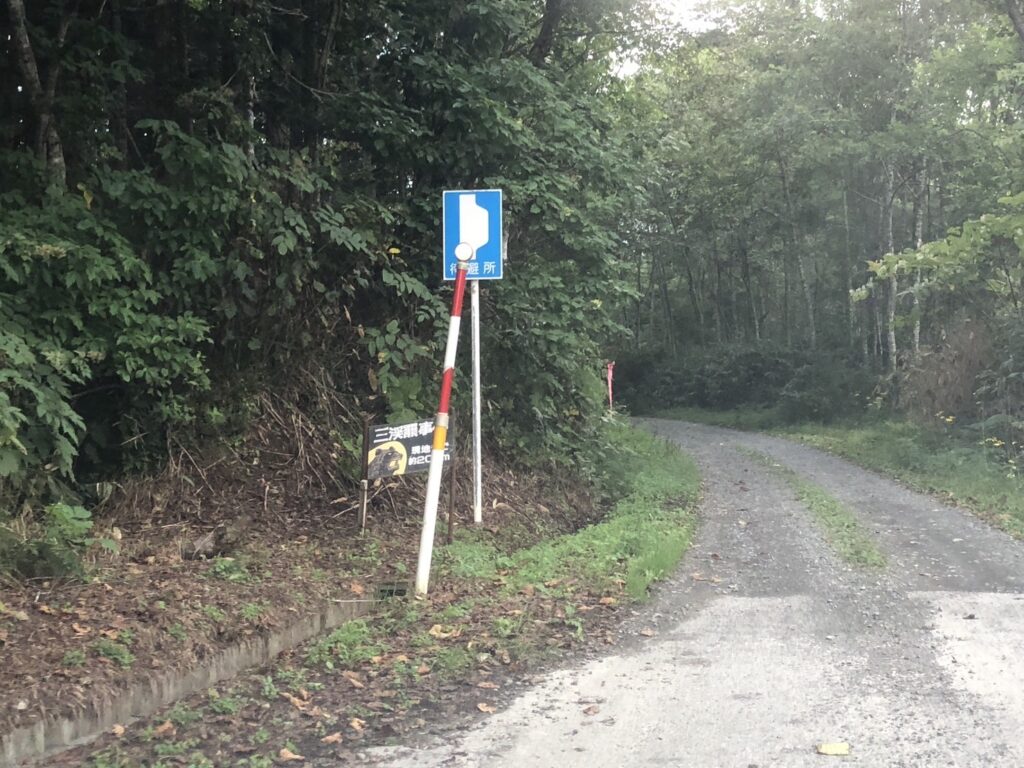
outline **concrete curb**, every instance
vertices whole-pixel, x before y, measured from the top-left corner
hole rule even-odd
[[[298,619],[287,627],[244,640],[206,659],[196,667],[186,670],[166,670],[150,674],[148,678],[133,683],[120,694],[90,702],[84,711],[70,717],[51,716],[0,735],[0,767],[12,768],[22,761],[58,752],[97,737],[117,723],[125,724],[137,718],[144,717],[181,698],[235,676],[246,668],[266,665],[278,654],[351,620],[368,614],[377,600],[350,600],[329,604],[317,614]]]

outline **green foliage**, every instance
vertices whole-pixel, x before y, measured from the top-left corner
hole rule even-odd
[[[80,650],[70,650],[64,653],[61,663],[63,667],[70,668],[75,668],[84,666],[86,662],[86,654]]]
[[[799,368],[779,394],[780,414],[785,422],[819,421],[826,422],[863,412],[871,398],[875,387],[875,380],[871,374],[860,369],[850,369],[839,361],[825,361]]]
[[[219,607],[212,605],[204,605],[201,610],[204,615],[211,620],[218,623],[225,621],[227,616],[225,612]]]
[[[383,647],[378,644],[370,627],[364,620],[354,620],[346,623],[333,631],[325,638],[312,645],[307,652],[306,663],[312,665],[322,665],[328,669],[343,668],[368,661],[373,657],[383,652]]]
[[[47,62],[57,46],[57,18],[70,14],[54,106],[69,179],[63,187],[34,151],[35,107],[13,86],[0,95],[0,176],[0,412],[0,516],[40,518],[51,503],[91,505],[93,484],[159,466],[169,447],[245,430],[254,396],[267,389],[287,391],[314,368],[328,398],[386,419],[422,416],[433,409],[450,299],[437,274],[440,192],[448,187],[493,186],[506,190],[511,279],[485,290],[487,362],[502,374],[488,382],[488,429],[514,459],[572,464],[580,442],[595,438],[601,413],[600,345],[618,329],[614,303],[625,294],[618,233],[635,200],[629,185],[637,172],[617,111],[627,85],[615,75],[621,42],[645,46],[654,22],[628,1],[565,6],[553,25],[550,48],[534,49],[542,8],[525,0],[490,0],[457,8],[392,0],[365,9],[312,0],[297,15],[260,0],[240,16],[222,3],[183,3],[173,22],[180,47],[169,47],[162,6],[126,10],[107,5],[94,14],[45,0],[27,9],[35,54]],[[332,425],[345,472],[352,476],[352,425]],[[13,57],[0,57],[0,80],[22,83]]]
[[[245,621],[254,623],[259,621],[266,613],[269,607],[266,603],[258,602],[256,603],[247,603],[242,606],[240,610],[240,615]]]
[[[250,583],[258,578],[251,570],[248,561],[241,557],[218,557],[213,560],[208,572],[210,576],[225,581],[233,583]],[[214,616],[208,613],[212,619]]]
[[[167,712],[166,719],[180,727],[184,727],[193,724],[202,720],[204,714],[202,709],[193,708],[183,703],[179,702]]]
[[[543,589],[545,583],[558,579],[584,579],[593,590],[608,587],[617,580],[625,580],[631,596],[638,599],[644,596],[649,585],[672,570],[688,547],[694,528],[691,506],[699,491],[699,476],[693,463],[674,448],[640,432],[622,427],[611,429],[611,441],[617,448],[613,462],[611,453],[602,472],[610,495],[624,491],[607,519],[572,534],[559,537],[507,556],[491,548],[477,545],[471,549],[457,541],[453,548],[464,557],[462,562],[473,562],[472,572],[486,577],[501,567],[508,567],[508,589],[516,591],[527,585]],[[471,559],[464,556],[467,550],[474,552]]]
[[[119,666],[125,668],[130,667],[135,660],[134,656],[123,643],[104,638],[95,642],[92,647],[95,652],[102,657],[108,659]]]
[[[226,696],[218,694],[216,690],[211,690],[209,694],[210,710],[216,714],[223,715],[233,715],[238,713],[244,706],[244,701],[238,697]]]
[[[6,524],[0,519],[0,571],[12,572],[24,577],[45,577],[84,576],[81,558],[82,551],[96,540],[88,535],[92,527],[90,512],[82,507],[56,503],[45,507],[40,515],[26,522],[23,517],[21,524]],[[115,542],[104,540],[99,541],[106,548],[116,548]]]

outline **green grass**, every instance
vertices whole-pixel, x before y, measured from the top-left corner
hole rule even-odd
[[[603,521],[569,535],[563,535],[510,554],[500,552],[490,543],[475,537],[472,530],[443,551],[443,564],[452,574],[465,578],[493,579],[499,572],[506,573],[506,590],[517,591],[529,585],[541,590],[551,581],[573,579],[585,581],[593,589],[611,588],[616,582],[624,581],[630,598],[643,599],[651,583],[671,573],[689,546],[695,525],[692,508],[699,493],[700,477],[693,462],[673,447],[637,430],[621,426],[612,428],[613,453],[606,458],[609,485],[627,489]]]
[[[62,658],[62,666],[68,668],[81,667],[85,665],[86,661],[86,655],[84,651],[75,649],[67,651]]]
[[[240,610],[240,617],[247,622],[252,623],[258,622],[268,611],[269,606],[262,602],[245,603]]]
[[[826,539],[844,561],[856,566],[878,568],[884,567],[886,563],[885,557],[861,526],[855,514],[847,507],[821,487],[800,477],[796,472],[775,462],[770,456],[753,451],[740,450],[766,466],[777,475],[784,479],[822,526]]]
[[[210,710],[216,714],[223,715],[233,715],[238,713],[244,706],[244,702],[241,698],[234,696],[218,694],[214,688],[209,691]]]
[[[365,662],[384,651],[383,646],[376,641],[372,627],[365,620],[354,620],[344,624],[310,647],[305,661],[311,665],[322,665],[328,669],[341,668]]]
[[[904,419],[866,416],[860,419],[829,424],[809,423],[785,425],[773,409],[741,409],[727,413],[687,408],[670,410],[660,414],[665,417],[751,430],[759,430],[796,440],[847,459],[861,466],[888,475],[917,490],[936,495],[969,509],[1016,537],[1024,539],[1024,480],[1001,459],[980,444],[982,436],[964,429],[927,427]]]
[[[845,425],[803,425],[787,430],[786,434],[805,443],[849,459],[862,466],[891,475],[913,488],[942,496],[975,512],[1018,538],[1024,538],[1024,481],[1003,462],[992,457],[986,449],[976,443],[977,436],[928,429],[909,422],[889,420]]]
[[[93,650],[99,655],[113,662],[123,668],[130,667],[135,660],[133,654],[129,651],[127,647],[118,642],[107,639],[100,639],[93,644]]]

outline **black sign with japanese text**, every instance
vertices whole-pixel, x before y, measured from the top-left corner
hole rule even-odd
[[[429,467],[434,426],[432,421],[426,420],[397,425],[377,425],[370,428],[367,450],[367,479],[373,479],[397,476],[427,471]],[[446,441],[445,450],[445,463],[451,460],[450,445]]]

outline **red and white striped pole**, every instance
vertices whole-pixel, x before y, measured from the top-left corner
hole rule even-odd
[[[615,362],[612,361],[607,363],[606,368],[606,374],[608,391],[609,411],[614,410],[613,387],[613,381]]]
[[[425,595],[428,589],[430,570],[444,460],[444,455],[448,429],[450,400],[461,319],[462,306],[467,278],[468,264],[473,255],[473,248],[464,242],[454,248],[458,266],[445,355],[439,408],[435,418],[431,453],[426,492],[426,496],[415,587],[417,595]]]

